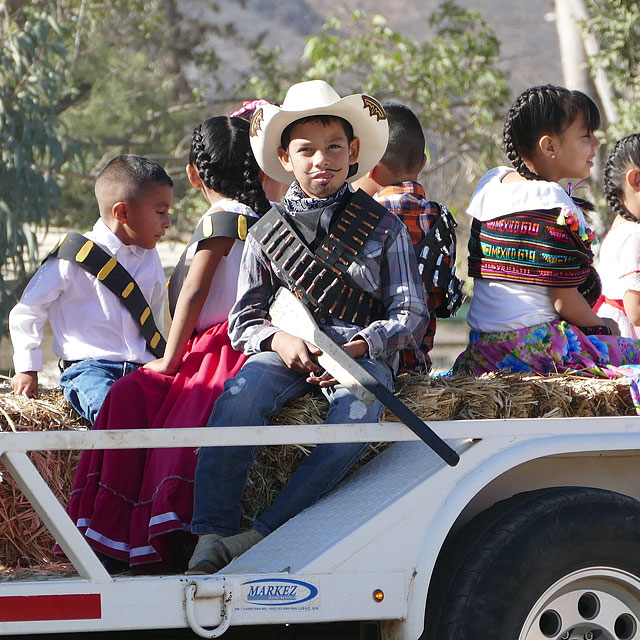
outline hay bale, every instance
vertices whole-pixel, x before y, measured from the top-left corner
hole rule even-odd
[[[605,380],[560,374],[547,376],[493,373],[479,377],[459,376],[440,378],[406,374],[399,377],[396,384],[397,395],[425,421],[459,419],[631,415],[635,413],[628,386],[624,380]],[[54,562],[52,538],[40,520],[8,474],[3,474],[0,466],[0,555],[5,567],[44,565]],[[288,445],[262,448],[250,473],[243,501],[243,525],[248,528],[259,513],[273,501],[311,447]],[[44,391],[37,401],[13,396],[6,385],[0,388],[0,430],[46,430],[85,428],[88,424],[76,416],[64,400],[59,390]],[[60,501],[65,505],[68,498],[79,452],[33,452],[29,455]],[[311,424],[324,422],[328,406],[322,395],[309,394],[298,399],[275,417],[273,424]],[[361,465],[386,447],[385,442],[373,446]],[[397,421],[394,415],[385,410],[383,421]]]
[[[0,464],[0,568],[13,568],[37,566],[54,562],[52,537],[13,479]],[[0,431],[17,431],[56,430],[86,427],[88,423],[79,417],[66,402],[59,390],[42,390],[39,398],[33,399],[9,394],[9,386],[0,387]],[[69,496],[74,473],[80,454],[76,451],[54,451],[50,452],[29,452],[29,457],[59,500],[65,505]]]

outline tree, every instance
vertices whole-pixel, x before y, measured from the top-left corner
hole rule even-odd
[[[74,102],[79,90],[70,85],[65,69],[70,55],[64,45],[67,34],[45,2],[42,6],[25,4],[10,14],[7,2],[1,2],[0,51],[0,304],[2,320],[2,331],[6,329],[8,312],[15,300],[11,281],[24,275],[37,259],[37,244],[33,230],[47,224],[49,210],[57,205],[60,197],[58,182],[63,164],[78,152],[59,117],[61,105]]]
[[[278,51],[260,49],[255,53],[256,72],[246,83],[256,95],[281,99],[294,74],[298,79],[326,78],[340,93],[366,92],[381,100],[399,101],[411,107],[419,117],[427,135],[432,158],[425,171],[431,192],[446,201],[460,201],[468,195],[468,185],[498,159],[497,132],[502,123],[509,95],[506,79],[498,67],[499,42],[479,11],[463,9],[451,1],[446,1],[431,16],[429,22],[432,33],[421,41],[392,30],[383,16],[375,15],[370,18],[362,11],[355,11],[345,20],[335,17],[329,20],[317,34],[308,39],[299,68],[283,73],[278,61]]]
[[[635,0],[612,0],[605,2],[594,0],[584,0],[587,11],[581,26],[587,43],[590,37],[592,44],[588,50],[589,67],[593,76],[603,78],[602,85],[597,87],[600,98],[608,94],[613,107],[612,114],[609,118],[607,137],[611,142],[619,137],[638,131],[638,123],[640,116],[640,79],[638,75],[640,64],[640,7]]]
[[[602,165],[609,145],[617,139],[638,130],[637,124],[640,116],[640,81],[638,77],[640,58],[640,8],[637,2],[629,0],[612,0],[606,3],[599,0],[556,0],[556,17],[563,67],[564,82],[569,87],[581,90],[596,98],[601,107],[605,142],[599,153],[600,161],[593,177],[597,184],[602,173]],[[599,201],[598,213],[595,220],[597,230],[601,234],[609,227],[611,213],[596,191],[595,199]]]

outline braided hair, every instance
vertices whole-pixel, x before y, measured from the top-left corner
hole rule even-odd
[[[249,139],[249,123],[240,117],[216,116],[197,126],[193,133],[189,156],[189,162],[197,169],[199,177],[207,187],[227,197],[238,201],[248,206],[260,216],[272,207],[264,193],[259,177],[259,168],[251,149]]]
[[[623,201],[623,185],[626,172],[633,167],[640,167],[640,134],[632,134],[617,141],[607,159],[604,171],[604,191],[607,203],[613,212],[625,219],[634,222],[640,222],[637,218],[630,213]]]
[[[557,135],[563,133],[573,122],[580,113],[584,114],[588,133],[591,133],[600,127],[600,114],[594,102],[582,92],[552,85],[541,85],[527,89],[518,97],[509,110],[505,122],[503,132],[503,142],[506,155],[518,173],[528,180],[544,180],[527,167],[523,158],[533,159],[534,151],[540,137],[546,134]]]

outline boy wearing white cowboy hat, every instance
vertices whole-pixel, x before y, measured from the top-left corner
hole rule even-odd
[[[282,106],[265,105],[254,113],[250,128],[251,144],[260,168],[271,178],[291,184],[281,207],[274,208],[253,226],[245,244],[236,303],[229,316],[229,332],[233,346],[251,355],[239,374],[225,384],[225,392],[218,398],[208,426],[263,425],[290,400],[319,387],[330,403],[326,423],[377,422],[384,408],[380,402],[364,404],[328,375],[323,375],[315,357],[321,353],[317,347],[276,328],[269,322],[269,306],[279,286],[289,287],[305,302],[324,331],[390,390],[400,350],[420,343],[429,319],[424,292],[406,225],[362,191],[352,193],[346,179],[358,179],[374,166],[386,150],[388,131],[385,111],[375,99],[360,93],[342,98],[325,82],[317,80],[291,86]],[[193,532],[200,536],[187,573],[214,573],[334,487],[369,447],[366,443],[316,445],[275,500],[255,521],[252,529],[238,534],[244,485],[255,454],[255,447],[203,447],[196,470]]]

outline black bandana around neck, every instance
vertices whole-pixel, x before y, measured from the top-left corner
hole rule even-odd
[[[290,213],[302,212],[327,207],[342,198],[349,188],[348,183],[345,182],[334,194],[325,199],[318,199],[310,197],[304,192],[297,181],[293,181],[284,197],[283,202],[286,211]]]

